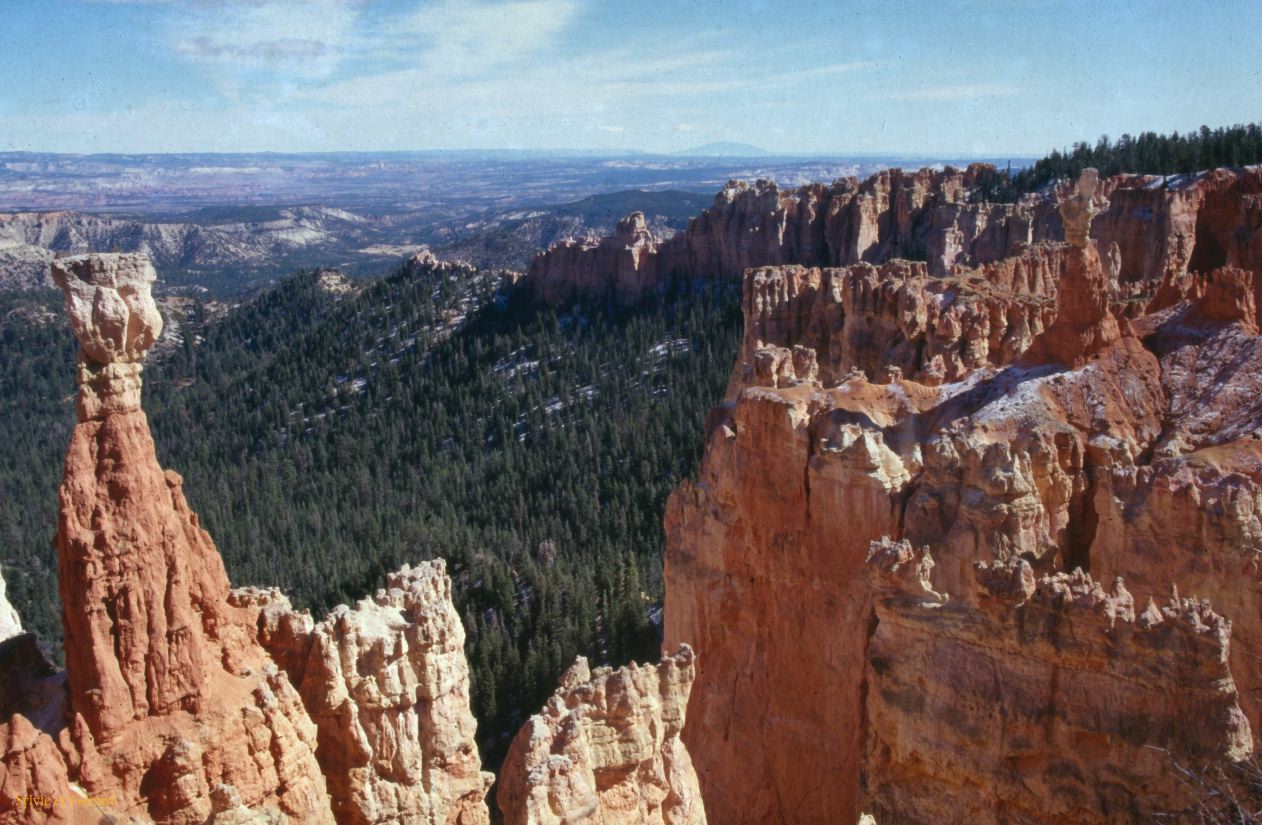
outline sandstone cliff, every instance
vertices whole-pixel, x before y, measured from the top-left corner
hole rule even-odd
[[[232,600],[259,608],[260,639],[298,686],[305,706],[318,728],[318,756],[326,776],[335,812],[340,823],[429,823],[433,825],[474,825],[490,821],[484,799],[493,777],[482,772],[475,744],[476,722],[470,710],[468,666],[464,656],[464,631],[451,600],[451,584],[441,560],[402,569],[388,577],[386,587],[353,607],[339,606],[320,624],[290,609],[288,601],[276,591],[237,590]]]
[[[868,646],[866,805],[878,822],[1058,823],[1148,821],[1152,810],[1179,810],[1184,803],[1169,752],[1177,752],[1188,764],[1249,755],[1253,742],[1227,664],[1231,624],[1203,602],[1177,596],[1137,605],[1119,577],[1109,591],[1082,571],[1036,577],[1026,560],[977,564],[975,587],[963,598],[935,593],[915,570],[933,562],[924,548],[886,541],[874,543],[868,566],[874,584],[876,625]]]
[[[65,465],[57,538],[66,651],[66,674],[53,674],[27,635],[4,642],[6,683],[3,696],[5,750],[0,815],[94,822],[100,815],[158,823],[245,822],[487,822],[485,795],[490,779],[479,771],[460,629],[441,562],[392,575],[387,588],[352,611],[342,607],[317,627],[274,592],[231,591],[221,559],[182,495],[180,476],[160,468],[140,401],[142,361],[163,325],[149,293],[155,273],[145,256],[127,254],[59,259],[53,269],[80,345],[78,415]]]
[[[852,178],[785,191],[765,180],[751,185],[733,180],[716,196],[714,204],[691,221],[687,229],[660,243],[633,231],[634,216],[613,236],[600,241],[561,244],[535,258],[528,277],[535,294],[550,303],[609,296],[625,301],[675,276],[738,280],[748,268],[796,264],[809,267],[841,267],[863,262],[879,265],[893,258],[921,260],[930,276],[946,276],[954,266],[975,267],[1011,256],[1024,244],[1065,239],[1057,207],[1070,194],[1066,186],[1027,196],[1012,204],[973,202],[986,167],[976,164],[965,170],[882,171],[862,182]],[[1124,298],[1151,291],[1167,272],[1209,271],[1230,263],[1262,276],[1262,166],[1177,177],[1121,175],[1102,182],[1099,190],[1109,202],[1092,229],[1102,255],[1117,261],[1117,285]]]
[[[691,760],[680,738],[695,670],[693,651],[684,644],[673,656],[664,656],[660,664],[591,671],[582,657],[562,676],[561,685],[539,714],[532,717],[514,739],[501,771],[496,797],[506,825],[577,825],[582,822],[605,825],[704,825],[706,818]]]
[[[1249,752],[1262,709],[1257,663],[1262,600],[1257,561],[1262,550],[1262,411],[1257,401],[1262,372],[1250,236],[1236,231],[1252,208],[1258,170],[1206,174],[1164,190],[1130,179],[1105,182],[1109,200],[1093,243],[1016,245],[1008,258],[969,267],[893,262],[821,269],[793,266],[753,269],[745,274],[746,336],[727,402],[711,415],[700,477],[671,496],[666,517],[666,646],[688,640],[700,655],[685,734],[712,820],[734,823],[854,821],[862,808],[894,822],[976,821],[981,822],[1140,822],[1180,802],[1170,760],[1231,760]],[[1165,224],[1140,211],[1141,228],[1109,216],[1158,196],[1223,215],[1237,251],[1193,273],[1164,251]],[[1152,248],[1160,269],[1132,265],[1126,257]],[[888,571],[871,544],[902,546]],[[1170,598],[1173,587],[1198,599]]]

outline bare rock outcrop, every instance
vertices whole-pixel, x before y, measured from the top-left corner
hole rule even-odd
[[[975,269],[956,267],[945,277],[931,277],[925,264],[896,260],[881,265],[859,264],[844,268],[766,267],[753,270],[744,283],[745,333],[728,397],[751,383],[769,384],[751,375],[764,348],[806,347],[815,353],[819,380],[826,386],[836,385],[857,369],[873,379],[887,381],[892,368],[903,378],[930,385],[956,380],[979,368],[1004,366],[1013,362],[1056,317],[1056,284],[1065,276],[1071,254],[1063,245],[1041,244],[1019,249],[1016,256]]]
[[[667,506],[665,645],[688,640],[699,653],[685,734],[711,819],[731,823],[821,823],[857,819],[865,809],[882,822],[974,821],[1143,822],[1187,802],[1170,773],[1175,762],[1231,761],[1251,752],[1262,713],[1262,585],[1262,342],[1257,331],[1255,270],[1238,258],[1204,270],[1162,252],[1144,269],[1127,260],[1147,235],[1170,228],[1138,212],[1139,229],[1115,218],[1120,203],[1195,198],[1200,219],[1212,212],[1234,228],[1250,208],[1260,169],[1212,172],[1164,190],[1114,178],[1101,186],[1109,200],[1079,245],[1037,242],[1002,260],[938,273],[912,262],[818,268],[791,266],[752,269],[745,274],[746,335],[727,399],[709,418],[705,455],[696,481],[682,484]],[[1174,586],[1196,600],[1170,599]],[[952,320],[951,306],[973,305]]]
[[[548,255],[535,257],[527,276],[535,297],[547,303],[559,303],[581,297],[599,297],[606,294],[622,302],[629,302],[655,285],[656,271],[652,268],[658,243],[646,225],[644,213],[634,212],[619,222],[613,235],[605,238],[562,242],[552,247]]]
[[[693,219],[686,230],[658,244],[640,244],[633,256],[631,236],[558,245],[536,257],[528,277],[535,295],[551,303],[610,296],[627,301],[675,276],[738,280],[748,268],[785,266],[844,267],[859,263],[879,265],[896,258],[922,260],[930,277],[944,277],[955,267],[974,268],[1012,256],[1025,244],[1066,241],[1061,206],[1074,198],[1073,186],[1057,185],[1044,192],[1025,195],[1015,203],[988,203],[978,198],[983,182],[995,169],[975,163],[964,170],[884,170],[861,182],[852,178],[785,191],[770,181],[728,182],[711,207]],[[1262,276],[1262,166],[1175,177],[1121,175],[1101,181],[1082,213],[1096,218],[1090,229],[1125,300],[1151,295],[1167,273],[1208,272],[1230,264]]]
[[[674,276],[737,280],[746,268],[795,264],[818,267],[843,266],[861,262],[878,264],[899,256],[925,259],[930,274],[943,274],[956,264],[970,265],[1007,256],[1017,244],[1032,242],[1033,205],[1025,204],[977,204],[969,196],[989,167],[976,163],[965,170],[885,170],[862,182],[850,177],[828,186],[816,184],[783,191],[772,181],[730,181],[715,197],[714,204],[691,221],[685,231],[657,244],[635,229],[643,223],[634,214],[621,223],[615,236],[601,241],[563,242],[536,257],[528,276],[536,297],[551,303],[610,296],[626,302]]]
[[[910,543],[876,542],[868,565],[875,592],[875,627],[868,650],[866,805],[879,822],[980,822],[1102,823],[1146,820],[1152,811],[1182,808],[1182,785],[1172,779],[1172,752],[1193,763],[1247,757],[1254,745],[1227,663],[1231,624],[1200,601],[1175,596],[1138,606],[1119,577],[1108,591],[1082,571],[1036,577],[1027,561],[978,562],[973,592],[965,599],[938,597],[924,587],[924,576],[891,577],[886,571],[892,557],[913,555]],[[922,568],[929,554],[916,550]]]
[[[694,654],[685,644],[674,655],[664,656],[660,664],[591,670],[581,656],[562,677],[560,686],[539,714],[532,717],[515,737],[501,771],[496,795],[506,825],[704,825],[706,817],[689,754],[680,738],[694,676]]]
[[[221,559],[183,497],[180,476],[160,468],[139,396],[141,361],[162,326],[149,291],[154,271],[142,255],[89,255],[57,261],[53,274],[65,293],[73,331],[80,342],[78,423],[67,455],[56,539],[65,635],[69,725],[60,738],[71,776],[91,794],[109,794],[118,813],[166,823],[201,822],[211,813],[210,786],[232,784],[250,807],[273,808],[301,821],[333,822],[324,781],[315,758],[315,730],[292,686],[254,639],[247,615],[228,605],[229,584]]]
[[[405,567],[388,577],[385,588],[354,606],[337,606],[324,621],[312,626],[308,617],[288,611],[288,602],[264,604],[259,625],[277,661],[287,662],[307,710],[318,727],[319,755],[339,823],[358,825],[385,823],[428,823],[432,825],[475,825],[490,822],[485,797],[494,777],[483,772],[475,744],[476,722],[469,706],[469,668],[464,656],[464,631],[451,599],[451,583],[440,560]]]

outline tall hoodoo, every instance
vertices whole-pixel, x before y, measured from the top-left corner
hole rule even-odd
[[[272,808],[305,822],[332,822],[325,785],[314,756],[315,730],[291,685],[253,638],[249,614],[228,604],[229,583],[222,560],[183,497],[181,477],[158,466],[146,416],[140,408],[142,361],[163,326],[150,290],[156,274],[145,256],[90,254],[55,261],[52,275],[64,292],[72,328],[80,344],[78,416],[65,464],[56,534],[71,719],[68,762],[86,790],[109,792],[118,812],[174,823],[201,821],[211,813],[210,789],[219,783],[233,785],[247,805]]]
[[[1089,235],[1092,218],[1104,210],[1097,203],[1098,174],[1094,168],[1083,171],[1076,185],[1076,193],[1062,202],[1060,208],[1067,244],[1066,266],[1056,290],[1057,308],[1056,321],[1034,341],[1023,360],[1027,364],[1056,362],[1079,368],[1092,356],[1121,337],[1119,325],[1110,308],[1110,287],[1109,276]]]
[[[1108,207],[1108,202],[1096,196],[1099,183],[1098,169],[1088,168],[1083,170],[1076,184],[1075,194],[1061,202],[1058,210],[1063,220],[1065,240],[1071,247],[1082,248],[1088,247],[1091,222],[1093,218]]]

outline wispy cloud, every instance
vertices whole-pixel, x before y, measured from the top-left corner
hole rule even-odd
[[[399,17],[391,18],[381,27],[393,41],[405,40],[419,56],[423,68],[442,69],[446,74],[459,75],[477,74],[537,53],[553,44],[570,26],[581,9],[577,0],[513,0],[509,2],[488,2],[484,0],[445,0]]]
[[[332,76],[358,38],[360,7],[350,0],[186,0],[171,11],[167,20],[168,46],[173,54],[204,67],[230,97],[235,98],[255,86],[281,84],[293,79],[308,81]],[[270,92],[262,87],[258,92],[265,96]]]
[[[973,83],[963,84],[929,86],[902,91],[874,95],[872,99],[879,100],[930,101],[957,101],[970,99],[1008,96],[1016,94],[1018,90],[1013,86],[1000,83]]]

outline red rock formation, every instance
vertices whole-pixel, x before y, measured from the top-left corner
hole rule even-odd
[[[745,334],[730,394],[753,382],[750,376],[762,349],[797,345],[814,351],[821,382],[827,386],[842,382],[854,368],[875,379],[887,380],[891,367],[907,378],[931,385],[957,380],[978,368],[1010,364],[1056,316],[1051,297],[1070,257],[1064,246],[1044,244],[1020,249],[1020,255],[974,269],[955,267],[947,277],[929,277],[925,264],[896,260],[879,266],[860,264],[842,269],[811,269],[791,266],[754,269],[744,283]]]
[[[230,589],[223,562],[182,495],[180,476],[160,468],[140,400],[142,360],[162,326],[150,294],[154,270],[141,255],[87,255],[57,261],[53,277],[64,290],[74,332],[80,341],[78,422],[66,460],[57,535],[67,668],[54,673],[0,594],[0,745],[0,823],[117,821],[221,825],[275,825],[279,823],[481,825],[490,821],[484,798],[494,777],[480,770],[461,627],[442,560],[407,567],[388,577],[385,588],[351,608],[339,607],[317,625],[276,590]],[[587,685],[568,684],[547,718],[568,720],[559,735],[590,780],[593,808],[605,811],[607,822],[705,823],[694,774],[679,736],[692,677],[692,652],[686,649],[655,667],[598,670]],[[524,799],[550,793],[554,785],[533,771],[512,781]],[[445,272],[446,266],[418,256],[415,269]],[[330,277],[327,287],[340,292],[346,284]]]
[[[1017,557],[1006,563],[978,563],[978,581],[965,600],[938,595],[927,586],[927,551],[888,541],[874,543],[868,570],[875,581],[875,627],[868,649],[866,799],[878,822],[998,822],[1087,823],[1146,821],[1151,809],[1180,809],[1182,787],[1172,779],[1172,751],[1191,762],[1249,755],[1253,742],[1227,664],[1231,624],[1200,601],[1172,597],[1161,609],[1152,601],[1138,607],[1119,578],[1109,592],[1082,571],[1036,578],[1029,563]]]
[[[1110,308],[1110,294],[1107,276],[1094,246],[1068,248],[1065,269],[1057,290],[1057,305],[1055,321],[1033,341],[1023,359],[1024,364],[1060,363],[1076,368],[1121,337],[1119,325]]]
[[[664,656],[660,664],[591,671],[582,656],[562,677],[561,684],[540,713],[532,717],[515,737],[504,763],[497,788],[498,803],[507,825],[577,825],[582,822],[609,825],[704,825],[706,818],[689,754],[680,738],[694,672],[693,651],[685,645],[674,656]]]
[[[249,612],[235,610],[228,603],[229,584],[221,559],[182,496],[180,476],[159,467],[145,414],[139,409],[140,361],[162,327],[148,290],[155,276],[146,258],[138,255],[88,256],[60,260],[54,264],[54,278],[66,293],[72,326],[81,344],[79,418],[66,459],[57,537],[71,725],[62,738],[70,773],[90,793],[110,796],[117,813],[171,823],[200,822],[211,813],[209,787],[217,782],[233,785],[249,806],[274,808],[303,821],[332,823],[325,784],[314,755],[315,731],[291,685],[253,638]]]
[[[687,230],[659,244],[634,229],[643,223],[633,215],[620,224],[617,234],[609,240],[559,244],[536,258],[528,276],[536,297],[554,303],[611,294],[626,302],[674,275],[735,280],[746,268],[789,264],[838,266],[861,262],[881,263],[893,257],[924,256],[931,274],[943,274],[956,264],[973,264],[1006,256],[1019,243],[1032,241],[1032,205],[969,204],[969,196],[985,166],[976,164],[962,172],[948,167],[944,172],[887,170],[863,182],[848,178],[827,186],[817,184],[787,191],[766,180],[750,185],[733,180],[716,196],[714,204],[691,221]]]
[[[688,639],[700,657],[685,735],[712,819],[729,823],[819,823],[852,820],[862,808],[899,822],[954,821],[957,798],[973,821],[1137,821],[1180,802],[1169,760],[1238,758],[1262,718],[1262,597],[1257,560],[1262,554],[1262,365],[1251,271],[1240,267],[1189,276],[1172,267],[1142,274],[1152,291],[1123,302],[1114,276],[1126,270],[1125,253],[1100,258],[1095,245],[1039,245],[971,273],[961,267],[938,279],[909,262],[819,270],[780,266],[746,273],[746,338],[728,401],[711,415],[699,479],[676,490],[666,509],[666,646]],[[1144,620],[1129,621],[1081,568],[1100,582],[1122,576],[1137,602],[1166,604],[1172,586],[1211,599],[1216,612],[1180,601]],[[887,536],[930,549],[932,568],[910,550],[865,576],[869,543]],[[956,304],[972,298],[976,332],[941,311],[948,293]],[[1228,175],[1239,198],[1253,171]],[[1106,217],[1128,200],[1115,183]],[[1195,731],[1179,729],[1205,703]],[[1160,763],[1148,745],[1173,753]],[[904,592],[890,602],[891,581]]]
[[[977,163],[964,170],[883,171],[862,182],[853,179],[783,191],[771,182],[730,182],[716,197],[715,204],[692,220],[685,231],[659,244],[636,243],[629,237],[561,244],[537,257],[528,276],[536,296],[553,303],[611,294],[627,300],[673,276],[736,280],[749,268],[795,264],[810,267],[839,267],[865,262],[879,265],[894,258],[923,259],[931,276],[946,276],[954,266],[975,267],[1011,256],[1024,244],[1065,240],[1059,206],[1071,193],[1064,185],[1009,205],[971,202],[986,167]],[[1111,277],[1137,296],[1152,293],[1166,272],[1211,271],[1228,263],[1253,272],[1262,285],[1262,166],[1177,177],[1121,175],[1101,182],[1100,193],[1110,201],[1092,228],[1101,252],[1113,263]]]
[[[532,263],[528,277],[536,299],[549,303],[559,303],[581,297],[602,297],[607,294],[621,302],[629,302],[656,284],[656,272],[651,268],[658,244],[647,227],[643,213],[635,211],[618,223],[614,234],[602,240],[564,241],[551,248],[549,255],[537,257]]]

